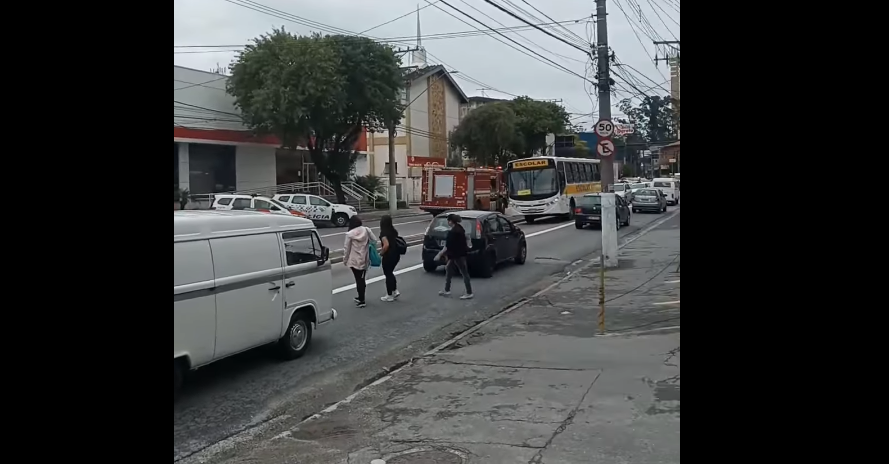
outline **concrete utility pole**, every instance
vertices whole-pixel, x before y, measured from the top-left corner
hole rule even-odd
[[[609,59],[610,55],[608,45],[606,6],[606,0],[596,0],[597,46],[598,76],[599,114],[599,120],[611,120],[610,84]],[[601,186],[603,192],[607,192],[609,186],[613,185],[615,176],[613,155],[609,157],[600,157]]]
[[[388,195],[389,205],[389,212],[390,216],[394,217],[397,211],[397,195],[396,176],[397,164],[396,166],[395,151],[396,125],[394,121],[390,120],[388,130],[388,159],[389,173],[388,171],[389,181]]]

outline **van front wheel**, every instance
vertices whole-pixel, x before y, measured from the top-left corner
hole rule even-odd
[[[349,219],[348,215],[347,215],[343,213],[337,213],[333,218],[334,225],[338,227],[345,227],[348,223]]]
[[[312,324],[307,314],[302,311],[295,313],[287,330],[283,337],[278,342],[278,346],[282,357],[287,360],[297,359],[303,356],[307,351],[310,345],[312,336]]]

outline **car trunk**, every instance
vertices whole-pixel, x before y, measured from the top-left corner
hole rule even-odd
[[[435,217],[426,232],[425,243],[426,248],[431,249],[443,249],[447,235],[450,230],[446,217]],[[480,238],[476,219],[471,218],[462,218],[461,225],[472,240],[474,249],[477,245],[476,243]]]

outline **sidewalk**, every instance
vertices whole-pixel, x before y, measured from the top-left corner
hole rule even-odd
[[[599,274],[593,266],[576,273],[558,285],[440,351],[417,360],[293,429],[276,430],[261,443],[222,462],[229,463],[371,464],[377,458],[388,464],[625,463],[680,463],[680,404],[679,263],[679,215],[621,249],[621,267],[607,272],[606,289],[606,336],[596,336]]]

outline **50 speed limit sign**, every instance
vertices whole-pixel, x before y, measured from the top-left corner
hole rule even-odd
[[[595,134],[600,137],[605,138],[611,137],[614,133],[615,127],[611,120],[601,119],[595,124],[594,129]]]

